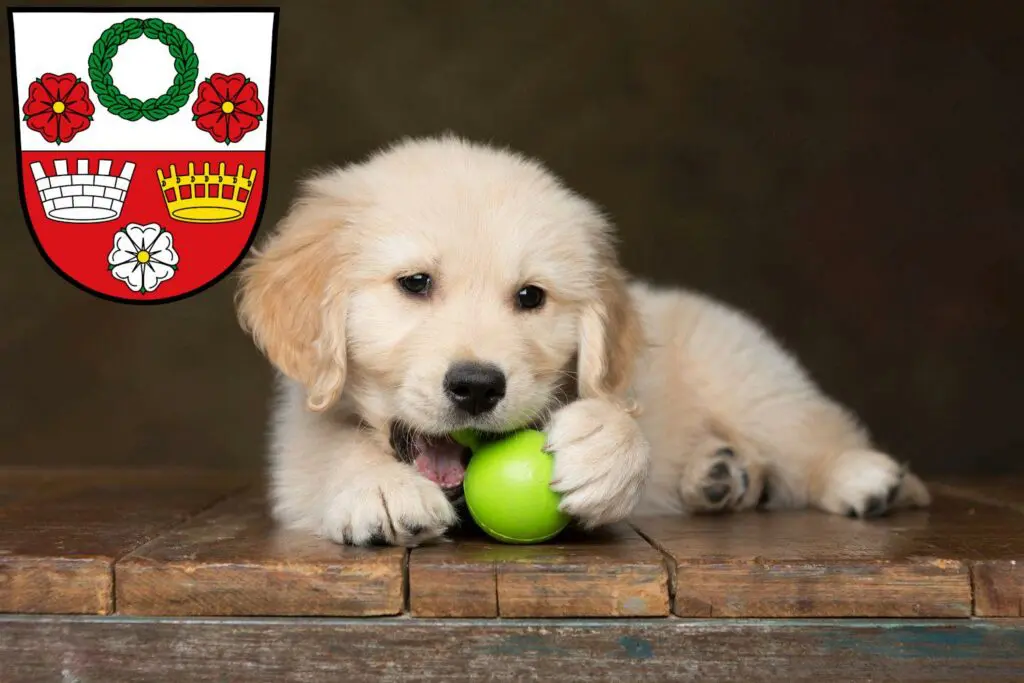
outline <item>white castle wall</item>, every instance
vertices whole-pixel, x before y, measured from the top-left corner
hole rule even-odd
[[[54,160],[54,174],[49,175],[40,162],[34,162],[30,166],[47,217],[55,221],[71,223],[88,223],[114,220],[120,216],[136,165],[125,161],[118,175],[112,175],[112,160],[100,160],[96,163],[95,172],[91,172],[88,160],[78,159],[75,173],[70,173],[67,159]]]

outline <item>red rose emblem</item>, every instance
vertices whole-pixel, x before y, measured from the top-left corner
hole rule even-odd
[[[264,106],[258,96],[257,86],[242,74],[237,73],[229,76],[222,74],[214,74],[199,85],[196,102],[192,106],[193,117],[198,128],[209,133],[217,142],[238,143],[245,135],[258,127],[264,112]]]
[[[80,132],[89,127],[95,108],[89,97],[89,87],[71,72],[59,76],[48,72],[33,82],[29,87],[28,98],[22,109],[27,126],[31,129],[40,133],[47,142],[60,144],[69,142]]]

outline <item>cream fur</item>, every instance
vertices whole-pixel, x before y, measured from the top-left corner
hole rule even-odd
[[[635,514],[753,508],[767,480],[771,493],[767,508],[814,506],[833,513],[876,514],[894,506],[928,504],[926,488],[888,456],[874,450],[853,417],[819,391],[794,360],[751,319],[697,294],[630,284],[616,261],[611,225],[592,204],[567,189],[538,163],[509,152],[446,137],[404,141],[359,164],[318,174],[310,180],[272,237],[250,256],[240,275],[239,319],[282,376],[272,426],[270,469],[273,512],[281,523],[349,543],[414,544],[443,534],[456,515],[439,487],[394,457],[388,439],[390,421],[397,419],[424,433],[439,434],[466,426],[498,431],[543,422],[555,461],[553,488],[563,494],[563,508],[591,528]],[[441,388],[443,375],[454,361],[480,360],[499,365],[508,379],[507,395],[492,412],[469,420],[455,415]],[[428,298],[411,297],[396,286],[396,278],[422,272],[431,274],[435,284]],[[528,283],[545,289],[547,301],[539,311],[515,310],[513,294]],[[709,485],[728,492],[709,500]]]
[[[648,345],[638,362],[635,387],[644,407],[639,419],[654,453],[650,483],[638,513],[684,512],[750,508],[757,505],[766,477],[773,493],[766,506],[775,509],[813,506],[836,514],[864,514],[872,498],[885,497],[897,486],[893,507],[925,506],[931,501],[924,485],[889,456],[873,449],[867,432],[848,411],[821,392],[792,355],[784,349],[753,318],[699,294],[683,290],[658,289],[636,282],[631,291],[647,332]],[[710,505],[699,496],[710,468],[719,460],[726,462],[734,479],[745,470],[751,483],[743,493],[736,485],[720,506]],[[725,446],[733,450],[733,457],[716,458],[716,452]]]

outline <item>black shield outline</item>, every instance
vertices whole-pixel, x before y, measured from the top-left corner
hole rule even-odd
[[[280,17],[280,8],[276,6],[151,6],[153,7],[86,6],[7,6],[15,151],[20,204],[26,225],[39,254],[55,273],[78,289],[100,299],[120,304],[145,306],[164,305],[187,299],[206,291],[230,275],[246,257],[258,235],[269,193],[274,115],[274,103]],[[218,275],[197,288],[175,296],[150,300],[118,297],[95,290],[79,282],[58,267],[43,248],[30,219],[22,165],[21,116],[19,85],[17,79],[14,15],[32,13],[112,13],[124,14],[136,11],[152,14],[163,12],[174,13],[272,13],[270,74],[266,108],[266,141],[264,153],[263,190],[254,225],[246,242],[235,259]]]

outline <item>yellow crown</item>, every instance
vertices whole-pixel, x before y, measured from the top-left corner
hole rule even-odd
[[[244,167],[240,163],[234,176],[225,173],[225,163],[220,162],[218,172],[211,173],[209,163],[204,163],[202,173],[196,173],[193,162],[188,164],[188,173],[178,177],[174,164],[169,166],[169,176],[165,177],[162,169],[156,169],[166,206],[170,216],[182,222],[195,223],[222,223],[235,221],[243,218],[258,171],[253,168],[247,178],[244,174]],[[182,197],[182,188],[188,188],[187,197]],[[168,197],[168,191],[173,191],[173,199]],[[244,189],[244,198],[238,198]]]

